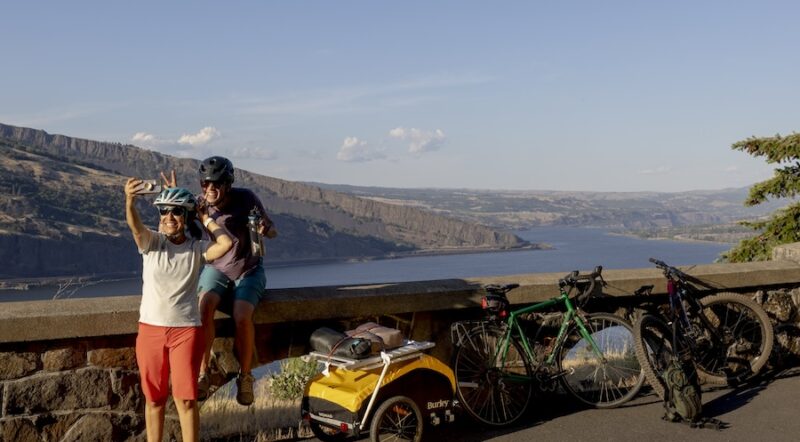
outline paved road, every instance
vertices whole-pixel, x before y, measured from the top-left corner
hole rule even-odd
[[[710,429],[694,429],[679,423],[669,423],[662,420],[663,406],[655,395],[640,397],[627,406],[612,410],[578,409],[564,399],[554,398],[538,403],[526,418],[526,422],[509,429],[487,430],[469,423],[467,416],[461,416],[460,424],[452,424],[429,434],[427,439],[438,442],[453,441],[478,442],[578,441],[651,442],[700,441],[706,442],[727,441],[767,442],[800,440],[800,368],[780,373],[769,379],[736,388],[729,388],[703,392],[704,412],[730,425],[720,432]]]
[[[704,412],[730,425],[722,431],[707,429],[694,429],[684,424],[667,422],[660,419],[663,414],[663,405],[654,394],[639,398],[627,406],[615,410],[575,409],[564,403],[538,404],[540,421],[521,425],[509,430],[478,433],[478,428],[441,432],[442,440],[511,442],[516,441],[554,441],[558,440],[581,441],[649,442],[702,441],[706,442],[723,441],[800,441],[800,370],[796,369],[778,374],[774,378],[738,388],[703,392]],[[535,409],[531,416],[537,416]]]

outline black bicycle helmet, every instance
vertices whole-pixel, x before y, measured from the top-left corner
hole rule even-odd
[[[199,168],[200,179],[202,183],[204,181],[209,181],[233,183],[234,179],[234,168],[232,162],[226,158],[218,156],[212,156],[202,161]]]

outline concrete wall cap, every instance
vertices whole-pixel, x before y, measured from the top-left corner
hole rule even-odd
[[[493,283],[518,283],[522,286],[511,293],[510,300],[514,303],[530,303],[544,300],[558,295],[557,281],[569,271],[554,273],[537,273],[506,276],[360,285],[315,287],[268,290],[266,299],[257,309],[255,317],[256,323],[262,324],[401,313],[468,308],[479,305],[482,285]],[[140,296],[113,297],[3,303],[0,313],[0,343],[27,342],[42,340],[136,334]],[[701,279],[718,290],[746,291],[751,289],[800,283],[800,264],[793,261],[781,260],[735,264],[709,264],[680,267],[686,272]],[[659,270],[653,267],[640,269],[604,270],[603,275],[609,285],[605,292],[614,296],[625,296],[643,284],[654,284],[656,293],[665,291],[664,278]]]

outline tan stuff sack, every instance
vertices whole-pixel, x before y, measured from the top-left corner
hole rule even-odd
[[[379,324],[372,322],[367,322],[357,327],[353,332],[356,332],[352,335],[347,331],[348,335],[361,338],[363,333],[369,333],[380,338],[385,350],[390,350],[401,346],[405,344],[405,339],[400,331],[396,329],[379,325]]]

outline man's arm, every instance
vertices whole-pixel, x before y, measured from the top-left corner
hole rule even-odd
[[[166,188],[172,188],[177,187],[177,185],[176,174],[174,169],[172,169],[170,173],[170,177],[167,177],[163,171],[160,172],[163,187]]]
[[[263,205],[258,197],[254,194],[253,194],[258,209],[260,210],[262,217],[259,230],[259,233],[263,235],[269,239],[275,238],[278,234],[277,230],[273,222],[269,217]]]
[[[201,203],[198,207],[198,217],[208,231],[210,236],[214,242],[209,246],[204,255],[206,261],[211,262],[223,256],[231,249],[233,242],[227,234],[224,229],[217,225],[213,218],[208,216],[206,204]]]
[[[275,238],[278,234],[277,230],[273,222],[268,216],[264,215],[262,222],[261,233],[266,237],[270,239]]]
[[[139,250],[143,250],[150,242],[152,233],[142,222],[138,213],[135,207],[136,189],[143,181],[135,178],[129,178],[124,187],[126,200],[125,202],[126,218],[127,223],[133,235],[134,240]]]

